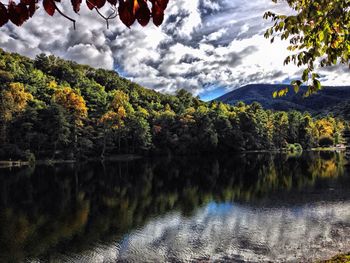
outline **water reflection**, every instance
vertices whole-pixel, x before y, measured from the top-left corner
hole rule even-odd
[[[132,233],[115,248],[113,255],[120,260],[127,260],[133,262],[140,262],[144,258],[150,259],[150,262],[172,262],[178,260],[182,262],[188,262],[192,260],[224,260],[256,262],[271,262],[288,261],[305,262],[311,258],[326,257],[340,249],[349,249],[350,235],[350,202],[338,204],[327,203],[325,204],[305,205],[295,208],[272,208],[268,209],[222,203],[211,203],[201,209],[193,216],[187,219],[178,214],[173,214],[154,220],[139,230]],[[106,250],[113,251],[110,247]],[[106,253],[99,253],[100,256]]]
[[[350,206],[348,190],[350,183],[342,154],[330,152],[317,153],[307,153],[300,157],[289,157],[284,155],[252,154],[215,159],[211,158],[140,160],[119,163],[43,166],[33,168],[0,170],[0,261],[46,260],[55,259],[66,261],[100,262],[131,261],[185,261],[191,259],[231,259],[256,262],[265,260],[300,261],[315,256],[321,258],[350,248],[345,247],[349,240]]]

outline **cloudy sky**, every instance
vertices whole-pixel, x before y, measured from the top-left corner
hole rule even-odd
[[[273,4],[271,0],[256,0],[252,1],[236,0],[170,0],[163,25],[158,28],[152,25],[143,28],[135,23],[130,30],[117,19],[112,21],[108,30],[105,23],[96,13],[88,11],[86,6],[83,6],[79,17],[72,12],[68,1],[61,7],[66,13],[77,19],[77,29],[73,30],[71,22],[57,14],[54,18],[47,16],[41,8],[33,18],[20,28],[10,24],[0,28],[0,48],[33,57],[42,52],[49,53],[71,60],[97,67],[116,70],[119,74],[145,86],[163,92],[173,92],[180,88],[184,88],[204,99],[210,99],[249,83],[287,83],[292,79],[300,75],[300,70],[292,65],[283,67],[283,60],[288,54],[286,42],[277,41],[273,44],[263,37],[265,30],[270,24],[261,18],[266,10],[273,10],[283,14],[291,11],[284,3]],[[350,77],[347,70],[341,66],[331,70],[321,71],[324,85],[340,85],[349,84]]]

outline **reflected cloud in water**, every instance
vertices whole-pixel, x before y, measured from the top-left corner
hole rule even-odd
[[[315,204],[292,207],[258,208],[245,205],[212,202],[197,211],[193,217],[187,218],[178,213],[171,213],[165,216],[153,220],[143,227],[127,235],[120,243],[107,247],[98,249],[83,256],[84,261],[95,262],[115,261],[130,262],[187,262],[195,260],[229,260],[255,262],[301,262],[313,260],[320,258],[326,258],[335,253],[350,251],[350,201],[345,202],[327,203],[320,202]]]
[[[44,166],[20,169],[0,169],[0,261],[7,262],[35,261],[40,262],[54,261],[73,262],[187,262],[192,260],[260,262],[296,262],[327,258],[338,253],[350,251],[350,181],[343,154],[330,152],[326,153],[312,153],[296,156],[261,154],[249,154],[216,158],[143,159],[126,162]]]

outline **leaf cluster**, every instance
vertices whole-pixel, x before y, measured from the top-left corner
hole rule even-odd
[[[350,51],[350,0],[288,0],[286,1],[293,11],[293,15],[282,15],[269,11],[264,14],[264,19],[271,19],[274,25],[265,32],[265,37],[271,39],[272,43],[277,36],[283,40],[288,40],[290,44],[288,49],[292,54],[285,58],[284,64],[293,63],[299,67],[304,67],[301,79],[293,81],[292,84],[297,92],[302,84],[307,84],[309,88],[306,96],[321,89],[320,76],[315,71],[319,67],[325,67],[340,64],[349,65]],[[272,1],[277,3],[277,0]]]
[[[140,25],[146,26],[152,18],[154,24],[157,26],[161,25],[164,19],[164,12],[167,6],[169,0],[86,0],[87,7],[91,10],[95,10],[99,16],[101,16],[106,22],[109,27],[109,20],[113,19],[119,16],[120,19],[128,28],[137,20]],[[40,0],[22,0],[18,3],[12,0],[10,0],[7,5],[0,2],[0,27],[6,24],[10,21],[17,26],[21,26],[25,22],[32,17],[40,5]],[[75,20],[63,13],[57,5],[62,0],[42,0],[42,5],[48,15],[53,16],[56,12],[73,22],[74,27],[75,29]],[[71,3],[73,11],[78,14],[81,8],[82,0],[71,0]],[[110,7],[110,11],[108,14],[104,14],[99,10],[108,3]]]

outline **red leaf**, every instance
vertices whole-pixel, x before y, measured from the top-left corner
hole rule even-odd
[[[160,26],[162,23],[164,19],[164,9],[163,9],[158,5],[156,1],[154,1],[152,5],[152,14],[153,22],[156,26]]]
[[[135,16],[140,25],[145,26],[149,23],[150,19],[151,13],[149,9],[146,1],[144,0],[138,0],[138,7],[135,11],[135,6],[134,8],[135,12]]]
[[[55,4],[53,0],[43,0],[43,6],[46,12],[51,16],[53,16],[55,12],[55,8],[56,10]]]
[[[111,5],[115,6],[116,5],[118,0],[107,0]]]
[[[120,0],[118,9],[120,20],[128,27],[130,27],[135,21],[136,20],[133,8],[133,0]]]
[[[8,13],[6,8],[0,1],[0,27],[4,25],[8,22],[9,18],[8,17]]]
[[[29,14],[29,15],[31,18],[34,14],[37,8],[37,0],[20,0],[20,2],[28,6]]]
[[[9,3],[8,10],[8,16],[11,22],[16,25],[19,26],[21,26],[29,17],[29,11],[27,7],[24,3],[20,3],[17,5],[13,2],[12,1]]]
[[[93,0],[86,0],[86,3],[88,7],[90,10],[94,9],[95,5],[93,2]]]
[[[105,5],[106,1],[107,0],[95,0],[96,6],[96,7],[100,9],[101,8]]]
[[[85,0],[87,1],[87,5],[90,10],[94,9],[95,7],[97,8],[101,8],[105,5],[106,1],[107,0]]]
[[[73,8],[74,12],[78,13],[80,10],[80,6],[82,2],[82,0],[71,0],[71,1]]]
[[[34,14],[37,8],[36,1],[34,0],[32,0],[30,4],[29,5],[29,15],[31,18]]]
[[[166,9],[168,4],[169,0],[155,0],[161,9],[163,9],[163,11]]]

